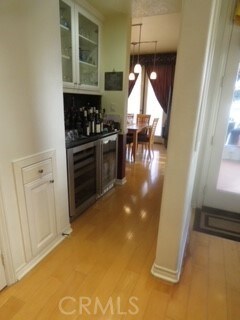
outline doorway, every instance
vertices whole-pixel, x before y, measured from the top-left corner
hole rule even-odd
[[[216,126],[214,136],[210,162],[203,201],[203,206],[229,211],[236,213],[240,213],[240,67],[239,69],[240,61],[239,29],[235,26],[232,31],[226,66],[225,73],[223,80],[222,89]]]
[[[143,65],[142,70],[138,77],[132,91],[128,99],[128,107],[127,114],[134,114],[134,122],[136,122],[136,115],[140,113],[147,114],[151,115],[150,121],[150,125],[155,117],[159,119],[155,134],[155,141],[160,143],[160,138],[162,134],[162,125],[166,119],[166,115],[158,101],[155,95],[153,88],[145,70]]]

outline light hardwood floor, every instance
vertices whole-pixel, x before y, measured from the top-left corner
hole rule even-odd
[[[155,257],[156,242],[166,154],[163,147],[155,146],[154,160],[149,161],[145,158],[142,162],[139,154],[135,164],[128,162],[126,170],[128,183],[117,187],[102,198],[72,224],[73,233],[26,276],[16,284],[0,292],[0,319],[28,320],[65,319],[99,319],[194,320],[240,320],[240,243],[195,232],[192,232],[190,243],[180,282],[174,285],[157,279],[149,273]]]

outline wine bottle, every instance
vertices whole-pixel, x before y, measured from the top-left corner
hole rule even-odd
[[[103,121],[102,115],[100,111],[99,117],[100,123],[100,132],[103,133],[104,126]]]
[[[90,108],[90,112],[89,110],[90,114],[90,134],[93,135],[95,134],[95,118],[93,114],[93,108]]]
[[[101,132],[101,125],[99,116],[98,111],[97,109],[95,112],[95,128],[96,134],[100,134]]]
[[[83,131],[84,135],[89,136],[90,136],[90,130],[89,123],[87,115],[87,110],[84,110],[83,126]]]

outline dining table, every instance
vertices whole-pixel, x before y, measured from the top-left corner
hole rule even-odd
[[[142,125],[134,124],[131,124],[127,125],[127,133],[133,135],[133,140],[132,153],[134,162],[135,162],[137,150],[138,142],[138,133],[144,130],[149,128],[149,125],[147,124],[140,124]]]

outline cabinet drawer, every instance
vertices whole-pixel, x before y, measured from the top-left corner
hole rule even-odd
[[[52,164],[51,159],[46,159],[46,160],[39,162],[29,166],[25,167],[22,169],[23,181],[24,184],[31,182],[44,176],[52,172]]]

